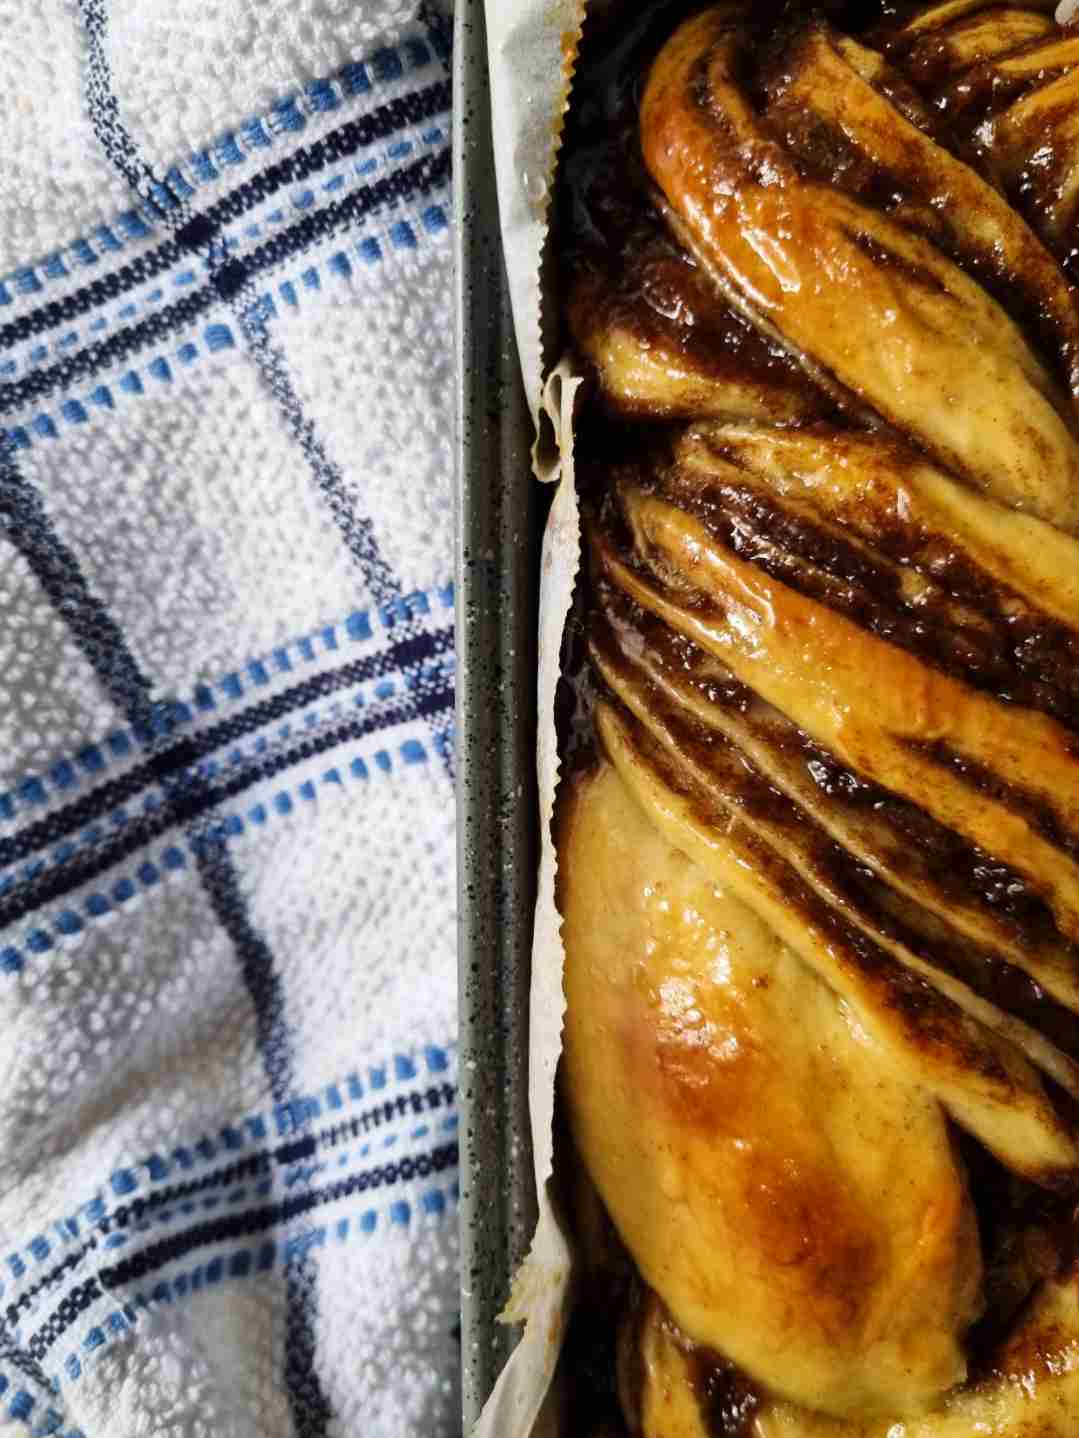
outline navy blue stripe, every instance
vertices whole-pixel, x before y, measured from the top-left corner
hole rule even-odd
[[[123,1231],[157,1215],[167,1206],[269,1176],[275,1169],[298,1164],[379,1129],[399,1119],[454,1106],[457,1090],[447,1081],[396,1095],[319,1131],[288,1140],[273,1147],[258,1148],[196,1179],[155,1188],[150,1193],[118,1204],[113,1212],[95,1224],[94,1235],[11,1301],[4,1310],[4,1317],[12,1326],[19,1324],[22,1314],[30,1312],[38,1295],[49,1290],[99,1244],[97,1235]]]
[[[40,495],[19,473],[11,443],[0,431],[0,529],[23,556],[52,606],[65,620],[76,643],[111,701],[144,730],[151,733],[156,719],[149,681],[142,673],[119,628],[100,601],[93,595],[73,552],[53,530]]]
[[[40,1364],[28,1355],[12,1337],[5,1322],[0,1321],[0,1366],[15,1368],[22,1376],[22,1381],[36,1387],[40,1390],[36,1396],[47,1402],[51,1399],[54,1391],[50,1382]]]
[[[380,652],[323,672],[237,712],[221,722],[158,750],[151,758],[136,765],[117,778],[94,787],[69,804],[0,840],[0,868],[24,860],[110,814],[116,807],[138,797],[146,789],[180,773],[224,745],[236,743],[266,725],[351,686],[408,667],[415,670],[452,648],[453,628],[447,627],[410,636]],[[145,744],[153,737],[145,733],[138,735]]]
[[[51,367],[33,371],[20,380],[0,383],[0,413],[7,413],[26,403],[43,400],[55,391],[91,378],[102,368],[122,362],[148,346],[165,342],[171,335],[191,325],[219,301],[212,287],[207,285],[186,294],[133,325],[118,330],[106,339],[95,341],[83,349],[64,358]]]
[[[240,889],[235,868],[222,841],[202,845],[197,853],[201,879],[219,922],[227,934],[240,961],[241,973],[249,994],[258,996],[255,1006],[256,1039],[272,1094],[279,1102],[292,1088],[292,1061],[281,978],[275,967],[271,949],[250,920],[245,898]]]
[[[204,1246],[247,1237],[271,1229],[283,1229],[292,1219],[352,1196],[439,1173],[458,1164],[459,1157],[457,1140],[453,1140],[409,1157],[374,1165],[318,1188],[313,1188],[262,1206],[205,1220],[159,1241],[100,1270],[99,1278],[108,1287],[139,1281],[148,1275]]]
[[[91,379],[102,369],[124,362],[147,347],[163,343],[174,334],[187,328],[224,298],[219,285],[207,283],[144,318],[61,359],[50,367],[35,370],[18,380],[0,383],[0,413],[7,413],[33,401],[41,402],[54,392]],[[252,251],[242,262],[252,279],[306,249],[311,244],[395,204],[426,194],[448,179],[450,158],[445,148],[421,159],[305,216]]]
[[[235,221],[286,186],[306,180],[330,166],[406,128],[447,112],[450,101],[450,85],[445,80],[394,100],[327,133],[322,139],[298,149],[263,168],[196,215],[213,230]],[[186,249],[171,237],[115,270],[59,299],[52,300],[0,326],[0,351],[43,333],[118,298],[178,264]]]
[[[126,1228],[187,1197],[255,1178],[270,1172],[273,1167],[289,1166],[306,1161],[321,1153],[332,1152],[339,1144],[363,1137],[407,1116],[419,1116],[426,1112],[455,1106],[456,1087],[446,1080],[402,1092],[314,1132],[309,1131],[285,1141],[273,1148],[257,1150],[196,1180],[156,1188],[146,1195],[118,1204],[115,1210],[96,1225],[105,1234]]]
[[[0,926],[12,924],[101,875],[173,828],[205,822],[188,831],[190,845],[198,861],[204,849],[206,865],[222,846],[205,816],[259,783],[311,758],[326,754],[343,744],[417,718],[430,719],[453,712],[453,689],[445,684],[413,701],[354,718],[303,739],[283,751],[258,760],[222,783],[212,784],[195,770],[170,778],[164,786],[164,802],[156,809],[131,820],[117,835],[33,876],[0,898]],[[229,894],[214,870],[204,875],[211,899],[225,901]],[[218,917],[236,922],[231,897],[226,912]],[[260,1002],[271,998],[260,989]],[[283,1095],[274,1090],[274,1098],[279,1101]]]
[[[71,1289],[48,1320],[31,1337],[25,1349],[35,1361],[43,1358],[71,1325],[102,1296],[102,1290],[116,1290],[141,1281],[167,1265],[209,1245],[246,1239],[271,1230],[278,1230],[324,1206],[358,1194],[384,1189],[456,1167],[460,1159],[456,1140],[412,1156],[370,1167],[319,1188],[309,1188],[276,1202],[203,1221],[150,1245],[110,1265],[102,1265],[97,1274]],[[314,1306],[304,1305],[309,1315]]]
[[[425,27],[431,47],[448,74],[451,69],[452,41],[452,22],[431,0],[422,0],[418,12],[418,18]]]
[[[357,513],[339,467],[328,455],[293,386],[282,351],[270,341],[265,322],[255,312],[255,306],[248,306],[241,319],[250,352],[266,385],[277,402],[282,419],[301,452],[345,544],[364,577],[367,587],[378,605],[385,606],[401,596],[402,588],[380,551],[371,518]]]
[[[319,1438],[327,1432],[333,1411],[316,1367],[317,1347],[315,1319],[318,1309],[318,1264],[314,1253],[301,1246],[289,1251],[286,1261],[286,1282],[289,1295],[290,1311],[285,1336],[284,1377],[296,1438]]]
[[[87,106],[96,136],[110,162],[120,173],[128,185],[156,211],[162,210],[152,192],[153,178],[147,165],[141,161],[135,144],[120,117],[118,102],[113,92],[106,40],[108,20],[104,0],[80,0],[88,51],[87,76]]]

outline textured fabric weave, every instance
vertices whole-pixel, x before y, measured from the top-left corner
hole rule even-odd
[[[459,1431],[456,1224],[457,1181],[452,740],[453,658],[448,27],[444,16],[389,0],[0,0],[0,720],[0,1417],[39,1435],[441,1435]]]

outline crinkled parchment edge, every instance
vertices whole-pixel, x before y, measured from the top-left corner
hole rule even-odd
[[[587,0],[487,0],[488,43],[501,228],[525,391],[537,431],[532,457],[536,478],[556,485],[543,540],[539,607],[537,763],[541,842],[530,990],[529,1102],[539,1217],[529,1254],[516,1277],[503,1319],[526,1326],[480,1417],[472,1438],[536,1438],[553,1420],[545,1405],[557,1363],[570,1302],[571,1254],[547,1191],[553,1168],[553,1125],[556,1073],[561,1050],[564,1007],[561,920],[555,904],[556,855],[551,830],[560,767],[554,713],[564,631],[580,563],[580,524],[574,473],[573,410],[582,380],[565,358],[544,378],[544,317],[557,314],[555,297],[544,292],[544,279],[554,181]]]
[[[571,1255],[547,1190],[553,1167],[553,1124],[556,1072],[561,1050],[564,1008],[561,921],[555,902],[556,856],[551,829],[561,764],[554,715],[563,635],[580,563],[580,521],[574,471],[572,422],[575,397],[582,381],[565,361],[548,377],[542,407],[553,427],[558,455],[556,488],[544,536],[541,567],[537,705],[538,715],[537,763],[541,833],[541,851],[532,957],[530,1010],[529,1095],[539,1216],[530,1251],[516,1277],[503,1320],[526,1325],[522,1338],[503,1371],[475,1429],[473,1438],[526,1438],[537,1433],[537,1423],[555,1371],[570,1301]]]

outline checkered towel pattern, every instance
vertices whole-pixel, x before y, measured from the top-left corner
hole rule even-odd
[[[444,17],[393,0],[6,0],[0,3],[0,785],[0,1416],[42,1435],[352,1435],[433,1438],[458,1431],[451,536],[448,31]]]

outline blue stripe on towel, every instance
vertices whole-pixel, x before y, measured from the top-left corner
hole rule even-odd
[[[446,82],[439,82],[394,100],[331,131],[314,144],[299,147],[253,175],[211,203],[203,213],[210,223],[221,228],[242,218],[257,205],[304,177],[313,178],[333,163],[356,156],[399,131],[449,112],[450,88]],[[129,292],[174,268],[184,257],[184,247],[170,237],[152,249],[133,257],[107,277],[98,277],[57,301],[50,301],[0,326],[0,350],[47,332]],[[357,205],[364,214],[383,195],[381,190]],[[430,143],[435,143],[443,137],[438,133]],[[359,217],[350,210],[345,216]]]
[[[420,718],[430,721],[435,728],[453,716],[453,687],[445,682],[436,689],[373,713],[359,712],[315,737],[301,736],[296,744],[253,762],[237,775],[213,783],[196,765],[184,765],[180,771],[164,780],[165,802],[135,816],[117,832],[74,855],[61,865],[32,872],[21,885],[0,895],[0,926],[14,923],[45,904],[53,902],[94,879],[181,824],[188,832],[190,848],[200,862],[209,862],[214,850],[221,849],[227,836],[218,833],[214,815],[221,805],[293,766],[385,728]]]
[[[111,370],[151,345],[158,345],[171,335],[186,331],[223,299],[228,299],[219,281],[191,290],[147,317],[56,361],[52,366],[32,371],[20,379],[0,382],[0,414],[9,413],[29,403],[42,400],[79,382],[90,383],[102,370]],[[449,178],[449,151],[444,148],[430,155],[425,155],[411,165],[321,207],[255,248],[242,262],[248,279],[277,268],[284,259],[301,252],[314,242],[380,212],[403,199],[426,195]],[[216,345],[210,330],[204,337],[212,350]],[[415,234],[409,229],[409,247],[415,248]],[[241,261],[230,261],[223,267],[226,272]],[[223,347],[219,337],[216,348]]]
[[[376,644],[376,625],[387,633],[406,636],[340,670],[326,671],[305,682],[316,687],[317,697],[338,687],[335,675],[345,672],[344,684],[371,680],[397,669],[425,666],[440,659],[452,664],[452,627],[414,633],[414,622],[432,616],[435,607],[453,611],[454,589],[452,581],[426,591],[416,590],[394,605],[354,611],[344,619],[324,626],[319,631],[280,643],[271,653],[246,659],[233,672],[196,684],[186,697],[168,702],[163,732],[173,735],[197,718],[248,697],[252,682],[260,686],[266,673],[285,674],[338,651],[342,644]],[[50,802],[104,770],[112,759],[127,759],[142,742],[141,737],[120,727],[91,745],[80,739],[80,752],[51,761],[47,776],[35,773],[19,776],[7,792],[0,792],[0,820],[7,821],[24,812]]]
[[[82,1203],[76,1212],[54,1224],[52,1246],[40,1235],[4,1257],[3,1263],[13,1276],[0,1317],[14,1328],[32,1308],[35,1294],[52,1288],[95,1247],[95,1236],[146,1230],[151,1222],[167,1223],[195,1213],[204,1195],[224,1192],[229,1205],[241,1203],[247,1194],[233,1185],[255,1183],[257,1192],[275,1172],[316,1158],[321,1171],[341,1144],[360,1143],[352,1158],[366,1158],[376,1135],[389,1133],[390,1138],[422,1116],[428,1121],[412,1138],[457,1132],[456,1091],[448,1076],[452,1046],[426,1045],[421,1056],[395,1054],[392,1071],[387,1064],[369,1066],[363,1078],[357,1069],[313,1094],[294,1095],[268,1112],[249,1114],[223,1127],[217,1135],[177,1144],[170,1153],[156,1153],[114,1172],[93,1198]],[[65,1257],[42,1274],[39,1269],[56,1248]],[[310,1131],[310,1120],[329,1120],[321,1129]],[[412,1072],[407,1084],[398,1078],[404,1065]],[[283,1141],[271,1146],[265,1141],[274,1134]],[[29,1286],[20,1281],[33,1273]]]
[[[69,1328],[104,1292],[119,1293],[198,1250],[221,1242],[283,1232],[290,1225],[330,1205],[358,1196],[394,1187],[400,1183],[424,1179],[456,1168],[460,1159],[457,1139],[442,1139],[421,1152],[376,1163],[320,1186],[303,1185],[293,1194],[242,1210],[198,1219],[165,1238],[155,1239],[135,1251],[120,1250],[114,1261],[102,1263],[95,1275],[71,1287],[59,1309],[37,1328],[25,1345],[31,1360],[39,1363]],[[303,1244],[292,1239],[291,1245],[294,1256],[302,1255]]]
[[[155,1281],[151,1288],[136,1291],[118,1323],[115,1309],[106,1324],[92,1326],[80,1347],[83,1355],[92,1353],[137,1324],[139,1313],[161,1303],[181,1302],[217,1282],[260,1276],[273,1272],[283,1248],[287,1259],[295,1244],[323,1248],[330,1232],[337,1243],[349,1240],[368,1240],[391,1224],[406,1225],[411,1221],[411,1206],[399,1200],[387,1200],[381,1203],[368,1201],[362,1208],[311,1230],[302,1239],[283,1243],[273,1239],[264,1239]],[[459,1201],[459,1181],[453,1180],[448,1184],[426,1188],[417,1195],[417,1205],[428,1221],[445,1219]],[[78,1349],[65,1354],[63,1368],[68,1382],[78,1382],[84,1374],[84,1362]]]
[[[225,844],[244,831],[247,821],[261,828],[275,812],[285,818],[293,812],[293,796],[286,790],[280,790],[266,803],[259,802],[243,817],[233,811],[215,819],[207,837],[189,842],[190,851],[197,856],[199,843]],[[137,889],[130,877],[112,881],[108,894],[96,891],[85,899],[86,919],[81,918],[71,910],[63,911],[54,921],[58,937],[80,930],[85,923],[109,913],[135,896]],[[322,775],[320,784],[341,787],[343,772],[365,783],[370,777],[372,767],[387,774],[393,771],[394,761],[388,748],[381,748],[370,755],[371,765],[360,755],[354,755],[347,764],[333,767]],[[397,747],[404,768],[429,761],[427,752],[417,740],[406,740]],[[21,973],[25,966],[23,954],[13,945],[8,945],[0,950],[0,972],[11,974]],[[45,929],[37,926],[26,938],[24,947],[34,953],[45,953],[53,948],[53,940]],[[154,864],[144,863],[138,868],[137,877],[143,887],[152,888],[160,881],[160,872]],[[163,854],[164,868],[171,869],[186,867],[186,859],[181,850],[171,845]],[[315,781],[304,780],[295,797],[310,800],[316,797]],[[440,702],[447,716],[452,713],[453,689],[445,689]],[[301,758],[311,758],[310,748]]]
[[[226,717],[191,736],[175,736],[187,724],[168,713],[156,734],[138,733],[135,740],[145,747],[152,745],[153,757],[127,769],[123,774],[83,793],[77,800],[0,839],[0,868],[24,861],[52,845],[78,834],[86,825],[108,817],[119,805],[130,803],[165,778],[179,774],[228,744],[235,744],[269,724],[366,681],[401,671],[419,675],[424,691],[432,688],[437,677],[430,669],[431,662],[452,648],[453,629],[445,626],[437,630],[421,632],[373,654],[320,673]],[[45,788],[40,780],[28,776],[17,788],[20,810],[45,802]],[[93,745],[80,756],[97,753],[101,759],[97,772],[105,766],[101,750]],[[71,777],[56,787],[68,788],[76,781],[72,765]],[[32,783],[41,790],[33,796],[27,791]]]

